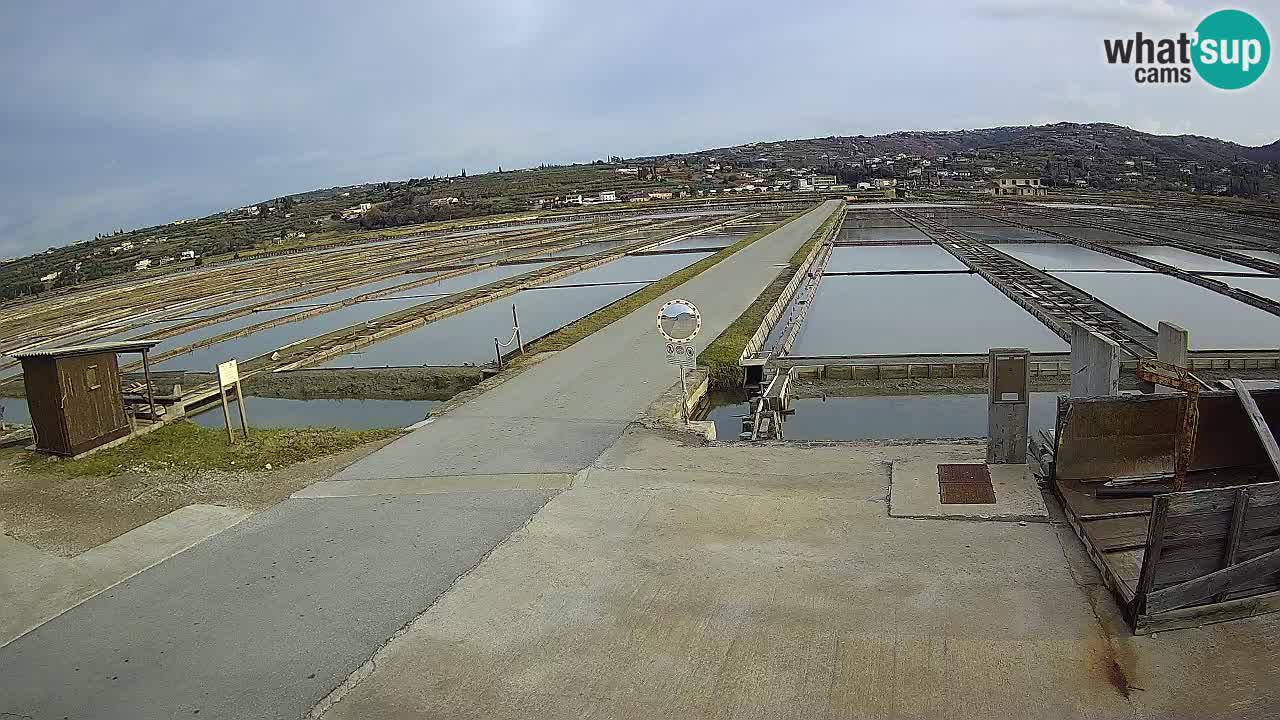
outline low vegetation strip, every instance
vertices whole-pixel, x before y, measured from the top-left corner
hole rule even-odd
[[[837,212],[832,214],[793,255],[787,265],[744,312],[707,346],[700,356],[700,364],[707,367],[711,389],[729,390],[740,388],[742,381],[742,372],[738,362],[744,349],[764,320],[766,315],[799,270],[812,249],[832,232],[842,213]]]
[[[258,471],[276,468],[341,452],[363,444],[394,437],[400,429],[388,429],[353,431],[334,428],[278,429],[252,429],[248,441],[238,438],[236,445],[228,445],[225,430],[208,428],[186,421],[178,421],[124,444],[75,460],[57,461],[31,454],[23,462],[27,469],[74,477],[102,477],[129,471],[199,471],[203,470]]]
[[[813,208],[806,208],[769,227],[756,232],[681,270],[646,286],[637,292],[620,299],[526,346],[526,351],[531,355],[538,353],[563,350],[644,306],[668,294],[677,287],[697,276],[777,229],[805,214]]]

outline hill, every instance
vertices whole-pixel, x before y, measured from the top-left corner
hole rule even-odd
[[[315,190],[164,225],[107,234],[0,264],[0,303],[128,273],[160,274],[208,260],[350,241],[390,233],[417,232],[472,218],[548,210],[608,196],[611,201],[700,196],[729,191],[787,191],[801,168],[816,168],[850,185],[873,178],[895,177],[903,189],[948,187],[977,192],[991,177],[1006,171],[1038,175],[1047,187],[1132,192],[1190,192],[1272,200],[1280,193],[1280,141],[1257,148],[1197,135],[1158,136],[1114,124],[1060,124],[947,131],[904,131],[872,136],[862,135],[762,142],[694,152],[625,160],[617,157],[581,165],[553,166],[448,177],[421,178]]]
[[[663,157],[715,157],[722,160],[789,165],[800,164],[819,166],[830,161],[902,154],[933,157],[962,152],[1000,152],[1024,155],[1095,159],[1109,161],[1141,158],[1193,162],[1217,167],[1241,160],[1264,162],[1280,160],[1280,141],[1259,148],[1197,135],[1156,135],[1109,123],[1064,123],[1036,126],[1015,126],[947,131],[902,131],[872,136],[862,135],[761,142]]]

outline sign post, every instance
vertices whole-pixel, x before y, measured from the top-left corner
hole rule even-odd
[[[665,347],[667,363],[677,365],[682,393],[681,415],[684,422],[688,423],[688,390],[685,377],[685,368],[695,366],[697,351],[691,340],[700,333],[702,322],[700,312],[693,303],[682,299],[673,299],[663,305],[657,313],[657,328],[665,340]]]
[[[234,389],[235,395],[238,405],[242,429],[245,439],[249,438],[249,430],[246,407],[238,371],[237,360],[233,359],[217,365],[217,371],[219,386],[219,392],[229,444],[234,444],[235,440],[231,424],[227,394],[228,389]]]

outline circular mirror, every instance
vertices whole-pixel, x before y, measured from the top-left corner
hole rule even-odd
[[[663,307],[659,316],[659,327],[665,336],[674,341],[686,341],[696,335],[700,326],[699,310],[690,303],[683,301],[672,301]]]

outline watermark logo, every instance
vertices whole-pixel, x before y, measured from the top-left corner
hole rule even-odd
[[[1235,90],[1247,87],[1261,77],[1269,62],[1270,44],[1266,29],[1258,19],[1244,11],[1226,8],[1213,13],[1204,18],[1192,33],[1184,32],[1175,37],[1156,38],[1137,32],[1133,38],[1104,39],[1104,53],[1109,64],[1135,65],[1134,79],[1141,84],[1191,83],[1193,70],[1205,82],[1214,87],[1225,90]]]

